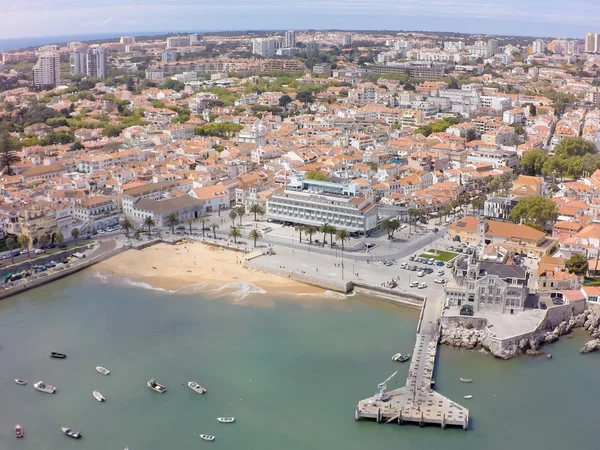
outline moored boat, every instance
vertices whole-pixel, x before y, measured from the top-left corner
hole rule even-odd
[[[197,383],[193,381],[190,381],[187,383],[189,388],[198,393],[203,394],[207,392],[207,389]]]
[[[151,379],[151,380],[147,382],[147,386],[153,390],[159,393],[163,393],[166,391],[166,387],[158,383],[157,383],[155,379]]]
[[[462,378],[461,376],[460,380],[461,382],[466,383],[470,383],[474,380],[472,379]]]
[[[17,438],[23,438],[24,436],[23,427],[22,429],[21,425],[17,424],[14,429],[16,437]]]
[[[111,372],[107,369],[103,367],[99,366],[97,366],[96,369],[96,371],[104,375],[109,375],[110,373]]]
[[[470,395],[465,395],[464,398],[466,399],[470,399],[474,396]]]
[[[105,399],[102,395],[102,394],[97,391],[93,391],[93,394],[94,398],[100,402],[104,402],[105,400]]]
[[[61,427],[62,432],[70,437],[71,437],[75,439],[80,439],[82,435],[83,434],[79,431],[74,431],[67,427]]]
[[[61,359],[65,359],[66,358],[66,354],[61,353],[57,352],[51,352],[49,356],[53,358]]]
[[[410,354],[402,356],[398,359],[399,360],[397,361],[402,363],[407,361],[410,360],[411,356]]]
[[[391,361],[398,361],[401,357],[402,359],[402,355],[401,353],[397,353],[393,355],[391,359],[393,360]]]
[[[235,419],[234,417],[218,417],[217,420],[218,421],[222,423],[232,423],[236,420]]]
[[[55,386],[47,385],[42,381],[38,381],[40,382],[34,383],[34,388],[38,390],[39,391],[46,393],[53,394],[57,391]]]
[[[17,378],[16,380],[15,378],[15,382],[20,385],[26,385],[27,383],[27,381],[22,379]]]
[[[207,441],[213,441],[215,440],[215,436],[204,434],[199,434],[200,438]]]

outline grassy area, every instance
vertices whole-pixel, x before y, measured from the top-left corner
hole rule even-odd
[[[596,286],[600,286],[600,277],[586,277],[584,280],[584,286],[591,286],[589,287]]]
[[[35,249],[30,249],[30,257],[28,260],[27,258],[15,261],[15,264],[20,264],[26,262],[30,262],[35,263],[36,259],[49,256],[56,253],[63,252],[76,247],[80,247],[88,244],[92,242],[92,240],[86,240],[84,241],[79,241],[77,244],[73,243],[64,248],[47,249],[45,253],[39,254],[34,253]],[[0,268],[3,268],[12,265],[12,260],[9,258],[0,264]]]
[[[419,256],[423,258],[435,258],[436,260],[440,260],[444,262],[447,262],[456,257],[458,254],[454,252],[430,249],[428,252],[420,255]]]

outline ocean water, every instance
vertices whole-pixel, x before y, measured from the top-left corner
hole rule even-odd
[[[409,366],[391,362],[393,352],[412,352],[418,312],[355,296],[339,300],[335,295],[273,298],[242,285],[216,291],[199,283],[197,290],[189,286],[177,294],[100,276],[92,270],[0,302],[0,450],[51,450],[75,448],[90,450],[123,449],[127,444],[131,450],[182,450],[203,448],[261,450],[359,450],[370,448],[469,450],[597,448],[597,389],[600,355],[582,355],[578,353],[587,336],[580,334],[545,348],[554,355],[553,360],[520,358],[510,361],[498,361],[486,354],[441,348],[435,377],[437,390],[470,408],[472,421],[470,430],[390,425],[353,421],[353,413],[358,399],[374,394],[377,384],[398,369],[399,376],[387,386],[393,388],[402,384]],[[34,391],[32,383],[39,380],[58,386],[58,394],[50,395]],[[62,425],[83,431],[83,438],[77,442],[59,433]],[[208,393],[200,396],[181,384],[193,379],[208,388]],[[145,383],[152,377],[169,388],[163,395],[152,392]],[[17,442],[12,429],[17,422],[25,428],[25,438]],[[67,360],[52,360],[46,356],[51,351],[66,352]],[[219,424],[216,416],[235,415],[235,424]],[[94,401],[91,391],[98,390],[107,398],[105,404]],[[94,369],[99,364],[112,370],[109,376],[101,376]],[[214,434],[217,441],[205,443],[197,435],[203,433]],[[475,379],[469,386],[458,382],[461,375]],[[13,380],[18,377],[28,380],[28,386],[17,386]],[[464,394],[474,394],[473,400],[462,400]]]

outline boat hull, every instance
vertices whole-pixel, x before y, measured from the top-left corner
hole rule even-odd
[[[53,394],[56,392],[56,387],[54,386],[49,385],[45,385],[42,387],[40,386],[40,382],[34,384],[34,388],[39,391],[44,393]]]

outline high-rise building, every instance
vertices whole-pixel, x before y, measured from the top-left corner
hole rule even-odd
[[[189,46],[190,44],[190,37],[188,36],[173,36],[167,38],[167,46],[168,48],[175,47],[182,47]]]
[[[120,38],[120,43],[124,45],[132,45],[136,43],[136,41],[135,37],[125,36]]]
[[[532,52],[533,54],[537,54],[544,53],[545,49],[545,43],[543,40],[539,39],[534,41],[533,40],[532,48]]]
[[[73,51],[70,56],[70,75],[82,74],[86,74],[87,70],[87,47],[75,47]]]
[[[273,57],[275,50],[275,44],[273,40],[268,38],[256,38],[252,40],[252,53],[258,55],[262,57],[266,57],[268,58]]]
[[[585,42],[585,50],[583,50],[587,53],[599,53],[600,51],[600,46],[599,35],[600,34],[591,32],[586,35]]]
[[[162,51],[162,62],[173,62],[177,61],[178,57],[178,52],[175,50],[167,48]]]
[[[106,50],[102,47],[98,45],[94,45],[89,48],[87,56],[87,68],[86,72],[88,77],[95,78],[106,78],[108,70],[107,57]]]
[[[489,41],[488,39],[487,45],[489,52],[490,56],[492,56],[498,53],[499,51],[498,40],[494,39],[490,39]]]
[[[352,35],[350,34],[344,34],[342,38],[342,46],[347,47],[352,45]]]
[[[305,50],[307,54],[318,53],[320,50],[320,44],[316,42],[308,42],[307,44],[306,42],[306,46]]]
[[[201,35],[197,34],[193,33],[195,34],[190,34],[188,37],[190,47],[191,46],[197,46],[203,39]]]
[[[46,52],[40,54],[37,62],[33,69],[33,84],[38,87],[47,86],[55,86],[60,80],[60,54],[57,52]]]
[[[0,62],[0,73],[3,73],[5,70],[5,63],[1,61]]]
[[[293,30],[287,30],[285,34],[284,44],[284,48],[292,48],[296,46],[296,38],[295,31]]]

